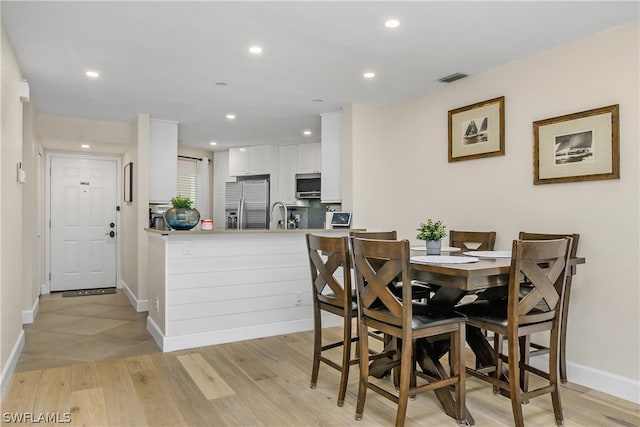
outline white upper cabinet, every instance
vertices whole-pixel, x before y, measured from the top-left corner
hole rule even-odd
[[[321,192],[321,203],[340,203],[342,200],[342,111],[321,114],[321,163],[322,169]]]
[[[302,144],[298,144],[297,156],[298,162],[297,173],[321,173],[321,143],[304,143]]]
[[[295,177],[298,167],[298,145],[280,145],[278,149],[279,150],[278,169],[279,173],[278,188],[278,200],[283,202],[286,204],[295,204],[296,200],[296,182]]]
[[[272,158],[275,148],[271,145],[260,145],[240,148],[229,148],[229,176],[255,175],[270,174],[271,170]]]
[[[150,119],[150,126],[149,169],[149,203],[169,203],[172,198],[176,196],[177,188],[177,168],[178,126],[177,122]]]

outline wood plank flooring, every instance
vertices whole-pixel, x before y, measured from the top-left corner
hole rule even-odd
[[[56,346],[60,337],[68,334],[60,325],[57,329],[50,326],[51,337],[49,349],[44,335],[36,335],[32,341],[28,334],[24,353],[7,395],[2,403],[3,425],[7,414],[34,413],[59,413],[58,420],[64,421],[64,414],[70,413],[71,425],[94,426],[388,426],[395,422],[395,405],[374,393],[368,393],[363,420],[359,422],[354,421],[358,368],[352,368],[344,407],[336,406],[339,373],[325,365],[321,365],[317,388],[310,389],[312,332],[304,332],[162,354],[156,347],[133,347],[128,340],[137,333],[119,331],[122,348],[105,331],[97,332],[115,350],[103,352],[103,359],[85,360],[99,353],[90,351],[70,357],[64,346]],[[640,405],[569,383],[561,391],[566,426],[640,426]],[[492,394],[491,387],[471,377],[467,382],[467,404],[478,426],[513,426],[509,399]],[[456,422],[444,414],[433,394],[425,392],[409,403],[406,426],[455,426]],[[555,425],[550,398],[542,395],[523,407],[527,427]],[[341,328],[330,328],[328,339],[340,339]],[[43,301],[42,312],[68,316],[68,311],[48,311]],[[98,326],[84,325],[76,330],[81,335]],[[43,359],[37,367],[38,357],[54,357],[51,367]],[[69,319],[53,318],[63,324],[74,325]],[[84,351],[90,346],[71,340]],[[102,298],[110,296],[92,296],[64,299]],[[18,425],[52,425],[40,422],[27,423]],[[70,302],[54,301],[57,308]],[[54,348],[59,348],[64,356],[54,354]],[[381,379],[382,383],[389,385],[390,379]],[[109,331],[123,326],[113,324]],[[133,319],[130,328],[139,320]],[[101,304],[95,300],[90,304]]]

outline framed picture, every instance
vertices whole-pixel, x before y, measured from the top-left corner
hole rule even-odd
[[[484,157],[505,155],[504,128],[504,96],[448,111],[448,162],[474,159]]]
[[[619,105],[613,105],[595,109],[533,122],[534,142],[534,184],[541,184],[610,179],[619,179]]]
[[[123,181],[124,185],[123,198],[124,196],[124,202],[132,202],[133,200],[132,196],[133,196],[132,192],[133,188],[132,189],[133,181],[133,165],[131,161],[125,165],[124,170],[124,177]]]

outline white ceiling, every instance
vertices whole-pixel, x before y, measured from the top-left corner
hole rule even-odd
[[[131,122],[140,111],[154,118],[179,121],[179,143],[202,149],[211,149],[210,140],[218,141],[217,150],[240,145],[313,141],[319,141],[321,113],[339,110],[344,105],[355,103],[382,106],[418,96],[445,85],[436,80],[457,71],[474,75],[639,18],[639,2],[547,1],[540,2],[378,1],[197,2],[116,2],[0,1],[2,22],[40,113],[98,120]],[[384,29],[383,22],[392,16],[402,23],[396,30]],[[256,57],[248,53],[249,45],[262,45],[264,54]],[[101,72],[97,81],[85,78],[85,71],[91,69]],[[364,81],[362,73],[375,70],[376,78]],[[238,116],[232,123],[224,117],[231,111]],[[305,128],[313,131],[311,138],[301,135]],[[220,81],[228,82],[227,86],[215,85]]]

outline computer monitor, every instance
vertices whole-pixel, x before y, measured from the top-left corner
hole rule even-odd
[[[333,212],[331,219],[331,226],[334,227],[349,227],[350,225],[351,217],[351,213],[347,212]]]

